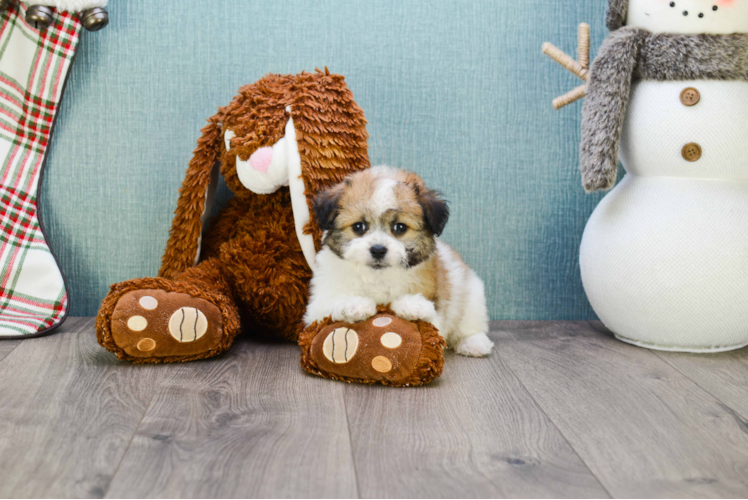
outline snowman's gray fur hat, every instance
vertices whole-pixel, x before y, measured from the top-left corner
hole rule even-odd
[[[627,13],[628,4],[628,0],[609,0],[609,6],[607,14],[606,23],[609,30],[614,31],[620,28],[624,25]]]

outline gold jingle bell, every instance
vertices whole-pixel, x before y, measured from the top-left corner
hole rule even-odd
[[[41,5],[32,5],[27,9],[26,16],[26,21],[37,29],[46,29],[53,21],[54,12],[50,7]]]
[[[93,32],[101,30],[109,24],[109,16],[107,10],[101,7],[96,7],[80,12],[80,19],[84,27],[89,31]]]

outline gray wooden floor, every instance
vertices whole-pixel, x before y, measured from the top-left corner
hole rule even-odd
[[[468,359],[448,354],[443,377],[426,388],[402,389],[349,385],[307,375],[300,369],[298,348],[290,344],[263,344],[241,338],[230,353],[216,359],[177,365],[135,366],[118,361],[96,344],[92,318],[69,318],[60,334],[38,339],[0,342],[0,497],[635,497],[748,497],[748,350],[704,356],[652,352],[617,342],[597,324],[579,322],[496,322],[491,327],[498,351],[488,359]]]

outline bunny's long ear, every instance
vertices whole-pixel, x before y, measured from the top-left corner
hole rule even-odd
[[[220,124],[223,114],[219,113],[209,119],[208,125],[204,127],[196,149],[190,162],[182,185],[169,237],[158,276],[166,278],[174,278],[186,269],[195,265],[198,255],[203,224],[203,216],[206,211],[206,199],[209,193],[212,179],[217,176],[218,161],[223,143]]]

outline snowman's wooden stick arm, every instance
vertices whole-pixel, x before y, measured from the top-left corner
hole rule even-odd
[[[587,96],[587,90],[586,85],[582,85],[563,95],[553,100],[553,105],[554,109],[559,110],[565,106],[577,101]]]
[[[583,23],[579,25],[578,38],[578,61],[574,59],[550,43],[547,42],[542,45],[542,52],[579,78],[586,82],[589,80],[590,51],[590,25]],[[582,85],[563,95],[553,100],[553,107],[557,110],[586,96],[586,85]]]
[[[579,27],[578,36],[578,60],[580,65],[588,71],[590,62],[590,26],[586,23],[581,23]]]
[[[588,70],[585,68],[571,57],[550,43],[547,42],[543,44],[542,49],[543,53],[572,73],[581,79],[586,81],[588,78]]]

